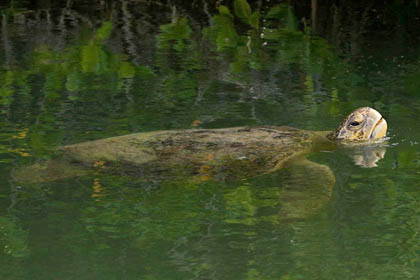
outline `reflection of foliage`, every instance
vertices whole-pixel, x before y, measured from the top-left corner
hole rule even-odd
[[[110,36],[112,28],[111,22],[104,22],[100,28],[94,33],[88,41],[78,46],[73,46],[64,50],[56,51],[45,45],[41,45],[36,48],[31,58],[31,63],[25,66],[25,70],[18,70],[10,69],[0,73],[2,84],[0,88],[0,100],[3,105],[2,109],[4,114],[8,113],[6,109],[18,104],[25,107],[38,99],[36,92],[41,88],[43,96],[40,100],[40,114],[29,117],[29,122],[37,125],[29,127],[28,137],[34,154],[39,156],[54,148],[61,137],[57,134],[53,123],[57,121],[57,116],[63,114],[59,105],[69,101],[76,103],[79,99],[88,100],[93,97],[88,92],[103,90],[102,99],[105,93],[121,88],[123,80],[134,78],[137,70],[139,76],[148,76],[149,70],[145,67],[136,68],[130,63],[123,60],[120,56],[108,52],[104,46],[104,41]],[[90,81],[98,79],[106,79],[106,84],[99,85]],[[30,82],[35,79],[41,82],[35,85]]]
[[[236,189],[232,192],[224,196],[227,202],[227,210],[232,212],[232,218],[227,219],[226,222],[231,223],[241,223],[249,225],[255,224],[254,217],[256,213],[255,198],[252,197],[251,189],[244,187],[246,186],[241,186]]]
[[[177,18],[174,23],[167,24],[160,27],[161,31],[160,35],[158,37],[158,42],[157,47],[160,49],[169,49],[172,44],[172,42],[176,42],[173,45],[174,50],[181,52],[184,50],[185,41],[190,39],[191,30],[187,23],[187,18]]]
[[[291,6],[284,4],[272,7],[264,17],[259,10],[252,11],[246,0],[236,0],[231,13],[227,6],[219,5],[219,14],[212,16],[212,26],[203,29],[204,38],[214,44],[215,50],[202,49],[204,41],[194,31],[186,17],[174,16],[171,23],[162,25],[157,40],[154,65],[133,65],[125,56],[110,52],[106,46],[107,38],[112,35],[112,23],[107,21],[90,36],[84,36],[82,43],[74,45],[62,50],[55,50],[44,44],[36,47],[27,70],[10,69],[0,74],[4,82],[0,88],[1,100],[5,105],[23,101],[17,93],[26,93],[24,107],[30,105],[35,92],[41,88],[44,95],[40,108],[30,108],[41,111],[36,120],[30,119],[31,123],[37,122],[39,128],[31,128],[31,138],[38,155],[46,152],[64,137],[62,133],[54,138],[56,128],[45,124],[52,121],[68,123],[66,119],[56,120],[68,113],[81,114],[76,108],[81,105],[86,111],[79,117],[108,120],[112,123],[101,132],[92,131],[88,138],[103,137],[125,122],[127,129],[117,133],[127,132],[131,129],[147,129],[187,127],[196,120],[204,119],[203,112],[214,112],[203,125],[215,119],[231,119],[220,106],[232,107],[243,106],[244,115],[237,122],[244,122],[257,117],[249,108],[236,102],[247,95],[246,88],[259,87],[254,78],[257,72],[263,74],[279,65],[296,79],[296,85],[307,92],[302,103],[316,112],[319,102],[314,102],[319,85],[319,76],[323,77],[323,82],[336,92],[332,100],[323,100],[335,115],[342,110],[338,105],[349,83],[358,80],[348,75],[343,76],[348,70],[346,65],[337,63],[336,56],[325,40],[315,38],[297,29]],[[241,94],[228,102],[217,102],[221,94],[214,92],[211,86],[220,82],[240,87]],[[116,98],[121,102],[119,116],[100,105]],[[271,99],[268,93],[259,90],[258,96],[260,100],[267,99],[267,105],[278,101],[278,97]],[[240,30],[236,27],[237,18],[246,24]],[[214,50],[222,60],[211,60]],[[36,88],[29,86],[34,79],[40,81]],[[49,130],[48,140],[38,131]],[[127,97],[117,96],[123,90]],[[216,64],[210,68],[205,68],[209,63]],[[274,79],[271,83],[283,83]],[[99,101],[93,106],[92,100]],[[211,81],[205,77],[215,77]],[[177,113],[178,119],[172,117]],[[225,69],[226,62],[230,66]]]
[[[332,47],[323,39],[311,36],[309,27],[303,31],[297,30],[297,22],[290,5],[282,4],[273,7],[265,14],[261,28],[257,19],[253,25],[251,18],[259,18],[259,11],[252,12],[246,1],[234,1],[234,16],[226,6],[219,6],[219,14],[213,17],[213,25],[203,31],[205,37],[215,45],[217,51],[221,53],[229,63],[229,69],[233,77],[242,83],[247,82],[251,88],[255,86],[254,82],[250,79],[255,71],[263,72],[280,66],[292,75],[298,75],[303,82],[301,84],[302,90],[306,92],[303,103],[315,113],[319,105],[314,101],[317,97],[317,92],[321,86],[326,87],[335,92],[333,98],[324,101],[325,106],[330,107],[328,111],[335,114],[342,109],[337,107],[340,100],[349,91],[349,87],[353,87],[361,80],[355,74],[349,74],[349,66],[339,61]],[[238,32],[235,27],[235,16],[250,25],[246,32]],[[323,85],[318,84],[321,76]]]
[[[215,186],[208,184],[206,190],[199,191],[200,185],[193,183],[169,184],[161,184],[160,189],[149,193],[136,189],[132,189],[124,187],[124,182],[117,183],[118,179],[111,177],[113,188],[117,187],[128,192],[124,194],[124,199],[116,199],[109,195],[103,195],[83,211],[82,220],[88,232],[95,235],[102,235],[106,234],[109,238],[127,238],[131,240],[135,240],[136,244],[141,247],[152,240],[169,241],[173,241],[182,236],[189,236],[196,232],[200,229],[200,224],[203,220],[211,218],[213,214],[203,208],[202,201],[206,199],[210,193],[208,192]],[[106,188],[106,182],[101,184]]]
[[[376,206],[374,209],[375,215],[383,217],[377,226],[383,228],[381,237],[376,240],[375,245],[379,248],[388,248],[392,250],[397,249],[395,253],[396,257],[392,264],[397,266],[400,265],[406,266],[407,271],[412,270],[413,267],[418,267],[420,261],[418,258],[418,254],[420,247],[418,240],[420,232],[419,226],[420,208],[420,193],[416,190],[403,191],[399,190],[396,183],[389,179],[386,179],[383,185],[383,191],[378,193]],[[407,186],[412,185],[409,180],[401,182]],[[394,246],[396,242],[398,242],[398,246]]]
[[[273,215],[263,215],[257,213],[258,210],[267,207],[274,207],[279,204],[280,190],[276,188],[269,188],[263,191],[258,192],[258,197],[253,192],[250,185],[248,184],[239,187],[232,191],[225,194],[224,198],[226,202],[227,217],[224,221],[228,223],[237,223],[247,225],[254,225],[260,222],[271,222],[278,225],[279,218],[277,214]]]
[[[386,278],[390,275],[399,275],[403,273],[406,279],[418,274],[419,257],[418,252],[419,248],[418,241],[420,212],[418,212],[420,193],[412,188],[414,182],[406,177],[406,173],[394,178],[395,182],[383,174],[371,180],[367,179],[370,172],[366,171],[353,175],[349,185],[352,189],[345,185],[343,190],[338,190],[339,196],[336,206],[332,209],[334,218],[311,220],[294,225],[295,230],[292,253],[296,262],[294,268],[289,272],[290,277],[297,277],[310,278],[319,277],[323,279],[338,277],[342,279],[351,279],[363,274],[366,278]],[[330,264],[327,269],[319,269],[326,260]],[[318,256],[325,256],[322,260]]]
[[[216,41],[217,50],[221,51],[222,50],[228,47],[232,47],[232,48],[236,47],[239,39],[239,36],[236,31],[233,24],[233,17],[228,8],[224,6],[220,6],[219,9],[220,14],[213,17],[214,23],[214,27],[213,27],[215,31],[212,39]],[[203,31],[206,32],[208,31]]]
[[[27,233],[17,226],[10,218],[6,217],[0,217],[0,245],[3,251],[3,254],[8,255],[14,257],[25,257],[29,255],[29,250],[27,244]]]
[[[171,22],[161,25],[148,63],[134,61],[130,55],[123,54],[110,42],[117,24],[105,20],[97,30],[83,29],[82,37],[59,48],[39,42],[20,58],[23,62],[7,65],[0,73],[0,113],[7,121],[3,126],[1,154],[12,153],[39,158],[49,157],[54,147],[64,142],[75,142],[137,131],[207,126],[247,125],[264,122],[306,126],[312,129],[330,129],[347,109],[375,102],[397,118],[405,115],[405,121],[414,114],[404,106],[388,103],[386,95],[378,96],[365,89],[363,80],[348,62],[338,57],[331,45],[324,39],[311,35],[309,27],[302,31],[290,5],[283,4],[270,7],[267,12],[254,9],[244,0],[235,0],[232,7],[220,5],[216,14],[210,17],[211,25],[201,30],[188,16],[176,15]],[[401,169],[397,178],[366,183],[365,178],[374,178],[367,173],[349,183],[351,190],[336,190],[336,199],[344,196],[330,217],[324,212],[321,221],[310,220],[287,227],[279,222],[278,211],[281,188],[273,186],[279,181],[272,177],[273,185],[258,180],[237,182],[230,186],[220,183],[165,182],[161,184],[146,182],[134,183],[131,179],[108,176],[53,183],[46,186],[22,189],[17,206],[28,219],[23,230],[9,218],[0,219],[5,234],[1,242],[12,249],[9,256],[24,257],[30,252],[43,261],[35,270],[63,259],[58,276],[70,266],[77,266],[81,274],[93,270],[102,277],[115,268],[117,255],[125,273],[128,268],[150,276],[167,274],[165,279],[182,278],[191,271],[205,279],[210,273],[223,277],[258,279],[313,279],[324,275],[326,279],[348,275],[342,271],[352,270],[386,276],[379,255],[394,255],[386,261],[393,264],[388,271],[393,276],[402,272],[415,274],[418,263],[418,235],[419,203],[417,191],[402,188],[416,183],[413,172],[420,171],[417,155],[409,145],[399,148],[395,158]],[[406,91],[416,98],[418,72],[414,66],[412,73],[403,79]],[[294,116],[283,118],[293,106],[299,109]],[[362,171],[348,167],[343,174]],[[316,119],[316,113],[323,110],[324,118]],[[10,159],[3,157],[0,163],[10,163]],[[363,240],[360,246],[347,243]],[[355,217],[364,222],[355,225]],[[411,129],[414,140],[417,132]],[[367,203],[351,204],[360,200]],[[36,216],[37,226],[31,221]],[[54,253],[44,248],[54,248]]]

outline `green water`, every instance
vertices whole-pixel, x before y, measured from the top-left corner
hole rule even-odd
[[[24,2],[14,1],[1,9],[0,68],[0,253],[0,279],[346,279],[416,279],[420,273],[420,82],[420,52],[415,43],[416,35],[407,31],[413,29],[416,6],[384,6],[382,15],[374,16],[367,36],[350,40],[350,36],[341,36],[339,42],[324,34],[313,36],[308,22],[306,28],[291,6],[262,2],[248,4],[244,1],[233,1],[216,8],[216,4],[204,4],[195,10],[185,4],[104,1],[99,4],[38,3],[32,6]],[[166,129],[215,128],[249,125],[286,125],[309,130],[333,130],[348,113],[361,106],[373,106],[387,119],[389,128],[385,156],[370,169],[355,164],[356,146],[308,155],[310,160],[328,166],[333,172],[336,180],[330,200],[307,218],[285,222],[280,219],[279,197],[290,180],[287,173],[280,171],[256,177],[243,176],[237,180],[217,180],[201,182],[185,179],[166,180],[164,176],[150,180],[141,180],[109,174],[76,177],[35,184],[19,184],[12,176],[20,168],[51,159],[58,146],[131,133]],[[392,33],[386,28],[375,31],[375,25],[391,10],[407,30]],[[296,182],[308,182],[304,173]]]

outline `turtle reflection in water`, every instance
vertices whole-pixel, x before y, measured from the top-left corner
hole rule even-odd
[[[282,215],[291,218],[303,217],[325,204],[329,200],[335,181],[333,173],[327,166],[309,161],[304,157],[308,153],[331,150],[340,145],[357,145],[379,141],[385,137],[388,124],[377,111],[367,106],[353,111],[334,132],[322,131],[316,132],[287,127],[266,126],[262,127],[244,127],[217,129],[200,129],[169,131],[159,131],[133,134],[60,147],[57,159],[23,168],[14,174],[18,182],[42,182],[88,174],[89,170],[86,166],[100,166],[102,171],[139,177],[146,179],[191,178],[198,181],[237,179],[272,172],[281,168],[288,171],[282,190],[282,208],[287,209]],[[384,151],[371,150],[369,155],[362,160],[359,153],[355,158],[355,163],[367,167],[375,166],[377,161],[383,157]]]

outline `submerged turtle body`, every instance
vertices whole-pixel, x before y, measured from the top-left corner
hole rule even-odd
[[[334,132],[312,132],[289,127],[245,127],[214,129],[200,129],[139,133],[65,146],[60,148],[56,159],[22,168],[14,174],[15,180],[24,183],[40,183],[59,179],[85,175],[118,174],[133,176],[142,180],[161,180],[177,178],[183,180],[203,181],[236,179],[274,172],[280,169],[282,181],[279,216],[281,220],[298,219],[310,216],[329,201],[336,178],[329,167],[305,159],[307,153],[333,149],[339,143],[364,143],[383,138],[386,134],[387,124],[380,114],[373,109],[366,107],[353,111]],[[375,166],[376,161],[384,156],[374,151],[366,156],[358,152],[356,161],[367,167]]]
[[[198,129],[174,131],[161,131],[135,134],[65,146],[58,150],[67,158],[85,164],[92,165],[96,162],[118,166],[121,170],[138,172],[140,176],[147,172],[149,176],[155,171],[159,173],[166,170],[166,174],[185,173],[190,176],[198,175],[210,177],[231,176],[235,177],[254,175],[278,168],[297,155],[304,154],[322,147],[326,148],[334,143],[326,138],[326,132],[311,132],[288,127],[267,127],[246,127],[215,129]]]
[[[304,160],[303,155],[323,149],[330,150],[336,146],[338,142],[345,143],[363,143],[383,138],[387,129],[387,123],[377,111],[367,106],[353,111],[334,132],[312,132],[289,127],[276,127],[272,126],[258,127],[245,127],[214,129],[195,129],[187,130],[147,132],[115,137],[65,146],[59,148],[59,156],[54,160],[26,168],[34,170],[23,170],[15,176],[20,180],[29,181],[48,181],[60,178],[82,175],[87,172],[86,166],[101,167],[115,173],[124,173],[138,177],[144,177],[156,179],[177,176],[201,176],[202,179],[247,177],[272,171]],[[67,164],[73,167],[63,168]]]

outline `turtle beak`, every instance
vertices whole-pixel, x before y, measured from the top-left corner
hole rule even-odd
[[[372,139],[379,139],[385,137],[387,129],[387,123],[386,121],[382,116],[376,123],[373,129],[369,138]]]

